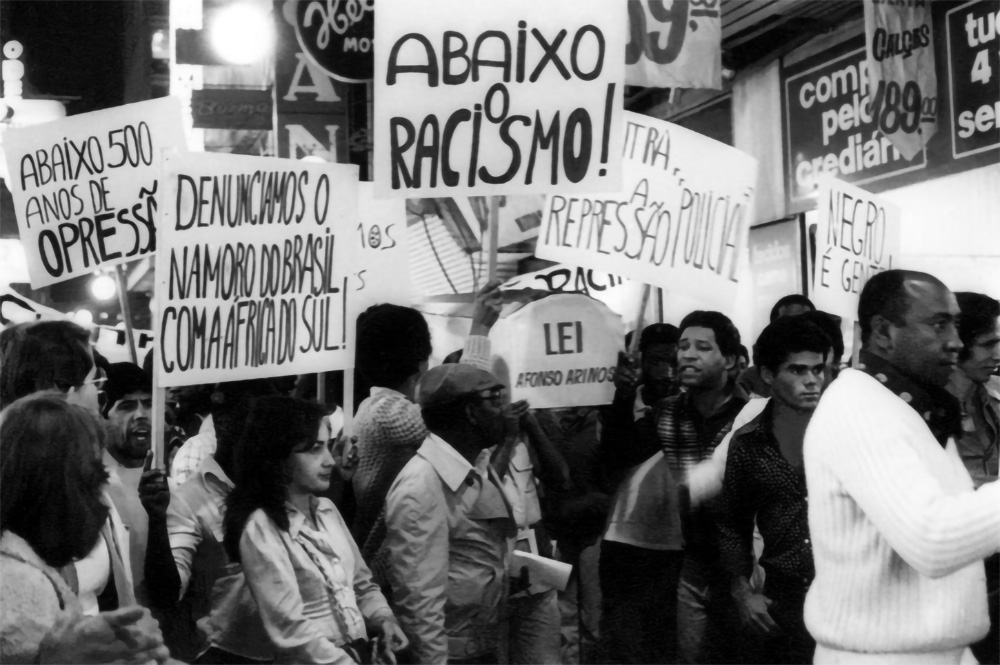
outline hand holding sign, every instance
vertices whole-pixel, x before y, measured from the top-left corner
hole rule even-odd
[[[144,462],[143,469],[138,488],[139,498],[151,521],[165,519],[170,500],[170,494],[166,475],[162,469],[153,468],[154,454],[151,449],[147,454]]]

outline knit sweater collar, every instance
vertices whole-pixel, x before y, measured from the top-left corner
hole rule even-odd
[[[962,434],[961,423],[961,411],[959,401],[944,388],[917,381],[901,372],[888,361],[867,351],[861,351],[859,369],[873,377],[920,414],[941,446],[946,446],[949,437],[960,438]]]

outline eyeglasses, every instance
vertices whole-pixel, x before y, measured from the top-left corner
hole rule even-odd
[[[504,389],[500,386],[480,391],[478,392],[479,396],[485,401],[490,401],[494,406],[499,407],[503,406]]]
[[[97,368],[95,374],[94,378],[85,380],[83,381],[82,385],[92,384],[97,389],[98,395],[98,404],[103,409],[107,401],[107,394],[103,387],[107,381],[107,377],[103,369]]]

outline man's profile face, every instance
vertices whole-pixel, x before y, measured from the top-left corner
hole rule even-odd
[[[698,388],[714,388],[723,383],[722,377],[735,363],[735,357],[723,355],[717,343],[714,330],[706,327],[692,326],[684,329],[680,337],[677,356],[680,381],[683,386]]]
[[[893,325],[893,346],[889,359],[892,364],[913,378],[938,386],[945,386],[958,361],[958,354],[962,347],[957,331],[956,323],[960,311],[955,297],[948,289],[929,282],[910,279],[903,284],[909,296],[909,307],[902,326]]]
[[[1000,318],[994,320],[994,329],[983,333],[975,337],[968,349],[969,357],[965,360],[960,362],[959,367],[968,378],[977,383],[987,383],[1000,365]]]
[[[108,419],[119,435],[116,439],[115,445],[117,457],[135,461],[144,459],[152,444],[151,429],[151,416],[152,402],[151,393],[147,391],[128,392],[112,406],[108,414]]]

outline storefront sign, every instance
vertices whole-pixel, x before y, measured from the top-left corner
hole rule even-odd
[[[372,79],[373,60],[374,0],[352,0],[345,2],[330,0],[286,0],[294,3],[295,29],[298,41],[306,55],[324,71],[338,80],[350,83],[366,82]]]
[[[629,0],[628,7],[630,37],[626,52],[626,83],[630,85],[667,88],[722,88],[721,29],[720,0]]]
[[[169,97],[73,116],[54,122],[6,131],[3,138],[10,179],[6,181],[12,193],[21,240],[25,248],[32,287],[36,289],[110,266],[121,264],[155,252],[157,239],[155,214],[163,193],[158,182],[161,150],[172,148],[182,150],[185,145],[179,100]]]
[[[357,167],[352,165],[311,164],[289,160],[206,153],[169,155],[165,160],[165,207],[162,213],[161,248],[157,255],[155,292],[160,314],[156,336],[160,342],[157,364],[161,386],[176,386],[342,369],[353,366],[354,321],[350,320],[350,298],[354,292],[351,236],[357,223]]]
[[[835,179],[824,182],[819,205],[819,221],[816,233],[817,251],[814,274],[814,285],[811,298],[817,309],[834,314],[848,320],[856,320],[858,301],[864,285],[874,274],[897,267],[900,249],[900,212],[898,208],[859,188]]]
[[[1000,146],[1000,0],[974,0],[946,12],[947,49],[949,68],[949,92],[951,112],[951,145],[953,158],[957,159],[989,151],[996,152]]]
[[[878,128],[879,116],[872,113],[873,95],[864,46],[859,46],[831,60],[826,54],[806,60],[794,69],[785,71],[783,84],[784,100],[787,193],[790,213],[814,208],[823,177],[833,177],[856,184],[863,184],[926,168],[926,156],[922,151],[909,161]]]
[[[747,239],[758,162],[745,153],[671,123],[633,113],[626,113],[624,187],[618,194],[554,194],[547,197],[536,254],[539,258],[605,271],[699,299],[723,309],[733,306],[738,278],[738,258]]]
[[[614,395],[614,375],[619,351],[624,351],[624,328],[621,318],[601,303],[584,295],[553,295],[531,303],[497,322],[490,334],[494,359],[494,375],[509,388],[512,400],[527,400],[533,408],[550,408],[610,404]]]
[[[769,313],[775,302],[789,294],[802,293],[802,269],[800,228],[798,218],[750,228],[749,235],[749,265],[752,277],[753,311],[755,328],[761,331],[769,321]]]
[[[870,76],[871,111],[882,134],[887,137],[906,159],[911,159],[920,152],[937,130],[938,97],[931,18],[930,0],[899,2],[892,0],[864,0],[868,71]]]
[[[191,103],[193,122],[193,127],[198,128],[269,130],[273,129],[273,92],[268,90],[210,89],[193,90]]]
[[[377,195],[385,197],[452,196],[462,193],[486,194],[527,194],[557,191],[616,191],[620,185],[622,120],[626,15],[620,3],[571,0],[474,0],[380,0],[376,31],[374,168]]]

